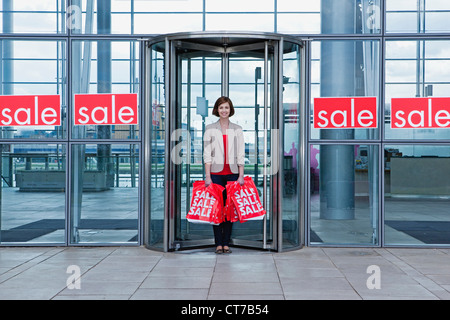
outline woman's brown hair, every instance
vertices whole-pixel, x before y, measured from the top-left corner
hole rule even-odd
[[[228,103],[230,107],[230,113],[229,117],[233,116],[234,114],[234,109],[232,101],[227,97],[226,96],[222,96],[217,99],[214,105],[214,107],[212,113],[214,115],[218,117],[220,117],[218,110],[218,108],[221,104],[225,103],[229,102]]]

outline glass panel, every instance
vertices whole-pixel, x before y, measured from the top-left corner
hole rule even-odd
[[[380,0],[363,0],[359,1],[333,0],[321,0],[321,33],[326,34],[365,34],[380,33],[381,25],[381,19]]]
[[[426,13],[426,19],[425,28],[426,32],[433,33],[448,33],[450,29],[450,5],[446,8],[446,12],[430,12]]]
[[[448,80],[450,77],[450,41],[446,40],[428,40],[426,41],[396,40],[386,41],[386,55],[385,68],[386,72],[385,95],[385,119],[384,123],[385,129],[385,138],[390,139],[439,140],[450,139],[450,128],[425,128],[426,124],[419,128],[413,129],[391,129],[391,119],[393,119],[393,115],[391,115],[391,98],[441,97],[448,97],[450,83]]]
[[[190,241],[194,242],[200,240],[205,245],[204,239],[213,245],[213,227],[208,224],[189,223],[185,218],[189,210],[193,192],[193,183],[200,180],[204,180],[203,149],[203,138],[206,125],[219,120],[212,113],[212,108],[216,100],[221,94],[221,82],[222,78],[221,69],[221,55],[208,52],[195,52],[195,57],[205,55],[201,58],[189,58],[190,54],[184,55],[182,48],[178,56],[181,61],[181,69],[178,73],[182,88],[182,98],[178,99],[181,109],[181,118],[176,127],[182,130],[178,141],[182,147],[179,154],[181,162],[177,172],[181,175],[179,182],[179,196],[177,200],[180,214],[175,221],[175,241]],[[204,97],[207,101],[206,109],[201,108],[196,99]]]
[[[154,45],[151,50],[151,59],[150,63],[151,73],[150,77],[151,83],[150,91],[151,97],[150,99],[152,108],[151,125],[151,165],[150,169],[151,173],[150,182],[150,219],[148,227],[148,245],[157,248],[163,249],[165,231],[164,230],[164,217],[165,203],[164,199],[165,159],[165,121],[166,108],[165,97],[166,97],[164,84],[165,80],[164,55],[165,46],[163,42]]]
[[[88,243],[137,243],[138,239],[139,193],[139,145],[135,144],[128,145],[108,144],[90,144],[86,145],[72,145],[72,166],[71,223],[70,242],[75,244]]]
[[[299,0],[294,1],[290,0],[278,0],[276,1],[277,5],[277,8],[278,12],[292,12],[296,11],[301,12],[320,12],[321,5],[321,1]]]
[[[316,13],[298,13],[300,14],[292,13],[277,13],[277,32],[292,34],[320,34],[321,28],[320,30],[321,25],[320,22],[321,18],[320,11]]]
[[[444,33],[449,32],[449,27],[450,5],[448,1],[436,0],[386,0],[386,32],[411,33]]]
[[[160,34],[180,32],[184,32],[201,31],[203,22],[203,14],[183,13],[170,13],[152,14],[136,13],[134,16],[134,34]]]
[[[247,1],[233,0],[222,1],[220,0],[206,0],[206,6],[205,11],[208,12],[270,12],[274,11],[274,0],[245,0]]]
[[[417,13],[413,12],[386,12],[386,32],[410,33],[417,32],[418,28],[417,21]]]
[[[1,201],[0,212],[0,242],[4,244],[19,243],[36,244],[40,243],[65,244],[65,218],[66,144],[33,144],[4,144],[0,145],[1,156],[0,161],[1,180],[0,197]]]
[[[72,33],[97,34],[132,34],[132,12],[131,5],[132,1],[115,0],[105,1],[87,0],[77,1],[77,3],[74,0],[68,11],[68,28],[72,29]]]
[[[294,1],[288,0],[277,0],[277,32],[292,33],[321,34],[367,34],[380,33],[381,23],[381,19],[380,0],[370,1],[366,0],[356,1],[326,0],[318,1],[298,0]]]
[[[263,202],[263,192],[264,178],[263,174],[264,158],[264,51],[239,52],[229,55],[229,95],[233,102],[235,109],[235,113],[231,120],[243,128],[245,145],[245,160],[244,175],[252,178],[259,192],[261,201]],[[263,220],[233,223],[233,230],[232,239],[239,240],[252,240],[258,243],[262,246],[264,237]],[[270,243],[273,239],[272,216],[270,194],[270,175],[271,169],[268,165],[267,187],[266,202],[265,209],[267,213],[267,241]],[[271,150],[270,140],[271,128],[270,124],[272,101],[269,93],[268,106],[268,145],[267,158],[270,163],[273,155],[278,156],[278,152]],[[268,79],[271,79],[272,73],[272,57],[270,54],[268,64]],[[268,92],[270,93],[273,87],[269,81]]]
[[[97,40],[95,41],[73,41],[72,50],[73,57],[72,70],[72,90],[74,94],[86,93],[91,94],[113,93],[117,94],[124,93],[137,93],[139,90],[139,43],[136,41],[125,41]],[[78,139],[117,139],[130,140],[139,138],[139,125],[127,125],[102,125],[98,126],[94,125],[76,126],[72,125],[72,137]],[[140,109],[138,105],[138,114]]]
[[[160,1],[139,1],[134,0],[134,12],[201,12],[203,9],[203,0],[182,0]],[[124,1],[122,0],[115,0],[118,1]]]
[[[42,0],[38,1],[30,0],[22,0],[18,1],[8,0],[0,2],[1,18],[2,22],[0,25],[0,29],[2,33],[65,33],[65,14],[66,8],[65,6],[66,0]]]
[[[274,32],[274,14],[249,14],[244,13],[240,14],[206,14],[205,21],[205,31],[215,31],[219,30],[236,31],[248,30],[264,32]],[[226,27],[224,27],[224,21],[226,21]]]
[[[450,146],[419,145],[387,145],[384,150],[385,172],[384,230],[385,244],[390,245],[450,245],[450,213],[448,209],[450,205],[450,173],[448,169],[450,165]]]
[[[320,91],[312,90],[311,101],[312,109],[314,109],[314,98],[319,97],[377,97],[377,101],[379,106],[379,42],[370,40],[361,41],[361,40],[325,40],[312,43],[312,54],[313,64],[312,77],[313,81],[319,81]],[[311,139],[318,139],[341,140],[365,139],[379,139],[379,128],[374,128],[368,129],[364,128],[348,129],[315,129],[311,121]],[[311,118],[314,113],[311,109]]]
[[[376,245],[380,242],[378,238],[379,204],[379,147],[375,145],[310,145],[310,244],[364,245]]]
[[[36,139],[44,139],[48,138],[57,139],[62,139],[66,137],[66,96],[67,94],[65,82],[66,72],[66,41],[29,41],[1,40],[0,43],[3,51],[2,68],[2,85],[0,88],[1,95],[60,95],[61,113],[61,126],[50,125],[42,126],[25,125],[19,126],[5,126],[1,121],[0,132],[0,138],[7,139],[17,138]],[[8,124],[14,115],[5,112],[6,116],[2,112],[0,119]],[[26,118],[32,123],[30,108],[26,108],[30,116]],[[20,115],[22,116],[27,113],[23,111]]]
[[[283,191],[281,201],[282,205],[281,210],[282,217],[283,249],[286,249],[299,246],[301,242],[300,236],[301,232],[300,215],[300,209],[301,175],[299,164],[300,156],[299,152],[300,148],[300,94],[301,86],[300,82],[301,48],[297,45],[286,42],[283,57],[283,80],[284,78],[283,91],[284,143],[284,157],[283,162],[282,187]]]

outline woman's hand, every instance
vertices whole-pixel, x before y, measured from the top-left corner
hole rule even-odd
[[[244,177],[243,176],[239,176],[237,180],[240,185],[243,186],[245,182],[244,179]]]
[[[205,187],[208,187],[212,182],[212,181],[211,177],[205,177]]]

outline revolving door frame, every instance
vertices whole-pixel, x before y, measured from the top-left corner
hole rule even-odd
[[[299,168],[305,168],[305,152],[306,135],[304,122],[305,98],[305,51],[304,42],[296,38],[278,34],[256,33],[220,33],[202,32],[200,33],[181,33],[156,37],[145,43],[143,57],[145,74],[144,78],[144,125],[144,196],[143,210],[144,214],[144,245],[148,243],[150,216],[151,178],[149,170],[151,162],[151,120],[150,73],[151,49],[154,44],[164,42],[164,80],[166,109],[165,118],[165,164],[164,181],[169,183],[164,183],[164,204],[163,243],[162,250],[166,252],[183,248],[210,245],[208,241],[201,240],[193,241],[185,245],[175,239],[175,217],[180,214],[175,211],[179,209],[176,187],[180,182],[180,171],[171,159],[171,152],[176,144],[171,139],[171,134],[177,127],[176,120],[181,117],[177,114],[177,100],[179,88],[176,71],[179,66],[177,61],[176,46],[195,50],[218,53],[222,55],[222,68],[221,91],[222,95],[228,95],[229,81],[228,54],[240,51],[249,51],[256,48],[264,50],[264,150],[264,194],[265,196],[267,176],[270,180],[270,210],[272,215],[269,227],[272,235],[272,242],[268,243],[267,223],[263,222],[263,243],[257,243],[253,240],[233,239],[232,245],[253,247],[269,250],[282,251],[283,232],[281,207],[282,195],[282,184],[283,148],[279,148],[276,157],[279,167],[278,173],[268,175],[267,171],[267,132],[273,129],[278,129],[278,134],[275,138],[271,135],[271,144],[276,143],[282,146],[284,137],[283,110],[283,51],[285,39],[301,47],[301,82],[302,80],[299,114],[300,129],[299,146]],[[298,223],[299,236],[301,240],[299,246],[303,246],[304,240],[305,197],[303,188],[307,170],[303,170],[299,172],[301,184],[299,188],[300,209]],[[269,68],[269,47],[273,48],[273,59],[271,69],[271,116],[268,120],[269,89],[268,80]],[[231,40],[229,45],[216,46],[208,43],[208,39],[220,38],[224,42]],[[242,43],[246,38],[249,43]],[[234,44],[234,40],[242,41]]]

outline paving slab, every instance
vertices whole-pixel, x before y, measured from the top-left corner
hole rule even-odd
[[[390,299],[427,300],[450,300],[450,249],[387,248],[330,248],[308,247],[295,251],[280,253],[234,248],[232,254],[215,254],[213,248],[209,248],[167,253],[154,251],[141,247],[1,247],[0,251],[0,300],[26,299],[41,300],[253,300],[382,300]],[[378,281],[378,286],[373,286]]]

